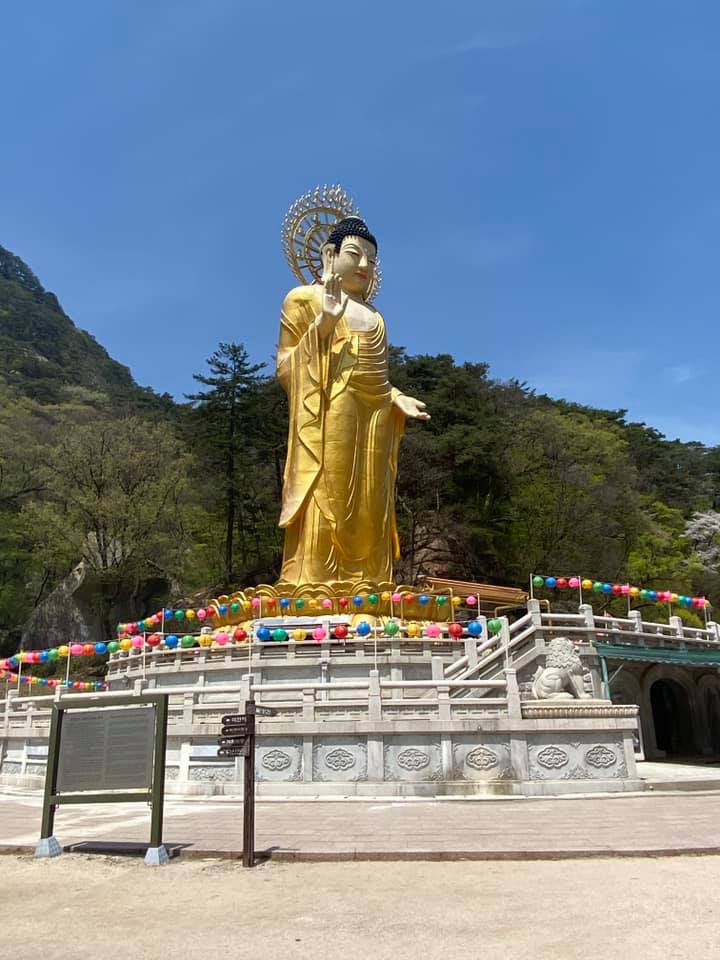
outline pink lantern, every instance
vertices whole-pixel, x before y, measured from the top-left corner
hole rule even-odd
[[[436,638],[441,636],[442,632],[440,628],[437,624],[431,623],[425,629],[425,635],[430,638]],[[469,603],[469,597],[468,600]]]
[[[144,640],[142,636],[136,636],[132,638],[132,646],[137,649],[142,648],[144,644]]]
[[[258,609],[261,605],[261,601],[259,597],[254,597],[251,601],[251,605],[254,609]]]
[[[325,609],[331,609],[332,607],[332,600],[328,598],[324,598],[321,605]]]
[[[578,577],[571,577],[568,582],[568,586],[573,589],[577,589],[580,585],[580,581]]]
[[[70,644],[70,653],[74,656],[78,656],[82,654],[82,644],[76,643]]]
[[[136,632],[137,627],[136,623],[130,623],[126,624],[126,631],[128,634],[132,634]]]
[[[197,618],[201,621],[205,620],[207,615],[205,608],[201,608],[197,610]]]
[[[222,646],[227,644],[229,641],[229,635],[225,632],[218,632],[214,638],[215,642]]]
[[[391,599],[393,603],[400,603],[402,600],[402,594],[398,593],[399,592],[395,592],[391,594]]]
[[[320,642],[326,638],[326,632],[324,628],[320,627],[315,627],[312,632],[312,636],[315,641]]]
[[[628,595],[630,592],[630,588],[629,584],[623,584],[621,587],[621,591],[622,595]]]
[[[476,597],[471,595],[466,598],[466,604],[469,606],[475,606],[477,603],[477,599]]]

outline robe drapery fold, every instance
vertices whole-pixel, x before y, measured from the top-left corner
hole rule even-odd
[[[334,334],[323,341],[314,322],[321,311],[322,286],[297,287],[288,294],[282,308],[277,373],[289,399],[289,431],[280,526],[286,530],[281,580],[292,584],[366,580],[383,583],[391,581],[393,560],[399,553],[394,501],[398,451],[405,417],[392,402],[395,392],[388,380],[387,340],[384,321],[378,313],[376,326],[368,331],[351,330],[344,317],[338,322]]]

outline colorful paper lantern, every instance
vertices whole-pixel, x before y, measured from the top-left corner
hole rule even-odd
[[[325,609],[332,609],[332,604],[333,606],[332,600],[329,598],[324,598],[321,603],[322,607]]]
[[[406,633],[409,638],[415,638],[421,636],[421,629],[419,624],[413,621],[408,623],[406,629]]]
[[[298,641],[304,641],[306,638],[306,631],[302,629],[298,628],[292,631],[292,636],[293,640]]]
[[[394,636],[398,633],[400,628],[398,622],[392,620],[385,623],[384,632],[389,636]]]
[[[212,643],[213,638],[215,642],[220,646],[224,646],[228,644],[230,640],[230,635],[225,631],[221,631],[217,633],[210,639]],[[208,635],[201,635],[201,645],[202,643],[203,637]]]
[[[275,628],[272,633],[273,640],[276,642],[286,642],[288,639],[288,634],[286,630],[282,628]]]
[[[315,627],[312,632],[312,638],[317,642],[323,641],[326,637],[326,632],[324,628],[320,627]]]
[[[259,626],[256,632],[256,636],[259,641],[264,642],[271,640],[271,632],[269,628],[265,626]]]
[[[434,623],[429,623],[425,629],[425,634],[427,637],[432,639],[440,637],[442,634],[442,630],[438,625]]]
[[[461,623],[453,622],[448,625],[448,632],[450,636],[456,639],[462,637],[463,633],[463,627]]]
[[[483,628],[482,623],[478,620],[472,620],[467,624],[467,628],[469,635],[473,637],[477,637],[481,636],[483,632]]]
[[[533,586],[537,588],[544,586],[544,581],[543,577],[536,575],[532,579]]]
[[[165,637],[165,646],[170,649],[174,649],[178,647],[179,643],[179,638],[175,635],[169,635]]]
[[[348,628],[344,623],[339,623],[334,626],[333,630],[333,634],[335,638],[339,640],[343,640],[347,638],[348,634]]]
[[[247,634],[245,630],[241,628],[236,628],[233,633],[233,637],[234,641],[238,643],[243,642],[247,640]]]
[[[492,636],[500,632],[502,628],[502,621],[496,618],[492,618],[494,619],[489,620],[487,624],[488,630]]]
[[[372,628],[370,624],[366,621],[360,621],[356,627],[356,634],[361,637],[366,637],[372,632]]]

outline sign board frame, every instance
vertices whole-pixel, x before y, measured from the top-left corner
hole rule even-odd
[[[120,697],[103,694],[95,697],[61,699],[53,704],[48,746],[48,755],[42,815],[40,843],[36,851],[36,856],[53,856],[62,851],[53,835],[55,814],[58,806],[66,804],[145,802],[151,805],[150,846],[146,860],[148,864],[168,863],[168,855],[162,843],[168,708],[168,697],[164,694],[152,696],[125,695]],[[88,709],[101,710],[118,707],[150,708],[154,710],[154,737],[151,781],[149,786],[134,790],[58,792],[58,778],[62,745],[62,731],[65,714],[72,711]]]

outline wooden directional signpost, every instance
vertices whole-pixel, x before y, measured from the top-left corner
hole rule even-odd
[[[246,702],[246,713],[223,715],[221,735],[218,739],[218,757],[244,757],[243,834],[243,867],[254,867],[255,857],[254,847],[255,831],[254,826],[255,816],[255,716],[272,716],[276,714],[276,710],[256,704],[254,700]]]

